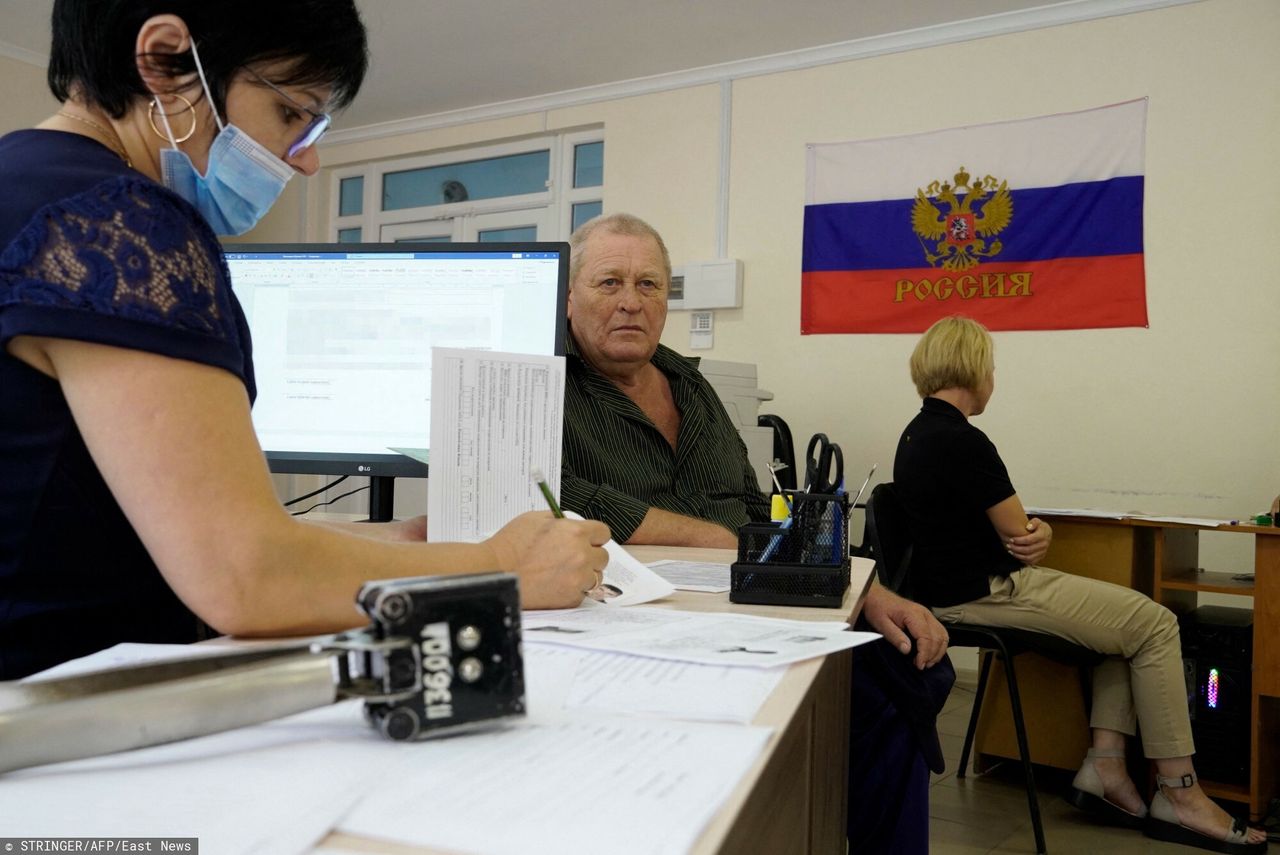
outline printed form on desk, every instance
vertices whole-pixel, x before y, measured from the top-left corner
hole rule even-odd
[[[1149,514],[1136,511],[1113,511],[1093,509],[1080,509],[1027,507],[1025,511],[1030,516],[1045,515],[1140,521],[1154,523],[1168,523],[1208,528],[1231,525],[1232,521],[1227,519],[1170,515]]]
[[[1032,506],[1027,506],[1024,511],[1028,516],[1047,515],[1070,517],[1086,517],[1121,520],[1128,515],[1124,512],[1086,508],[1056,508]]]
[[[731,590],[731,564],[664,559],[647,564],[649,568],[676,588],[682,590],[715,593],[725,593]]]
[[[606,607],[524,612],[522,619],[524,644],[551,644],[687,662],[768,668],[797,662],[854,647],[882,637],[875,632],[847,632],[847,624],[839,622],[796,621],[738,614],[695,612],[639,607],[611,611]]]
[[[675,588],[672,584],[635,558],[614,540],[610,539],[603,545],[610,559],[602,574],[601,584],[587,594],[583,604],[588,605],[600,603],[610,607],[631,606],[660,599],[673,593]],[[567,510],[566,517],[578,520],[584,519],[578,514]]]
[[[292,853],[308,851],[353,805],[380,784],[386,759],[396,759],[391,745],[363,723],[358,703],[323,708],[264,724],[138,750],[25,769],[0,775],[0,827],[6,835],[36,837],[198,837],[201,851],[235,853]],[[241,645],[123,644],[53,668],[27,680],[68,676],[106,668],[227,653],[230,649],[262,646],[249,643]]]
[[[653,855],[687,852],[765,746],[771,731],[766,728],[593,715],[558,721],[532,721],[518,728],[408,746],[419,758],[395,770],[395,785],[362,802],[340,822],[340,830],[357,835],[484,855]]]
[[[332,829],[377,839],[468,853],[555,855],[651,855],[688,850],[767,744],[770,728],[616,715],[632,695],[601,690],[608,678],[583,673],[582,662],[566,664],[574,656],[593,658],[586,671],[614,672],[610,654],[564,650],[565,657],[538,657],[528,673],[530,716],[494,730],[414,743],[387,741],[364,723],[359,701],[349,701],[260,725],[125,753],[23,770],[0,777],[0,826],[14,834],[49,837],[76,835],[126,837],[140,834],[199,838],[203,850],[221,853],[308,853]],[[192,654],[187,646],[129,645],[103,652],[78,663],[83,670]],[[663,691],[665,680],[652,674],[641,680],[648,692]],[[577,712],[561,701],[575,693],[590,696]],[[626,667],[612,679],[625,682],[641,679]]]
[[[786,668],[747,668],[693,663],[547,644],[525,645],[526,682],[530,685],[531,710],[539,715],[554,715],[559,711],[650,716],[691,720],[750,723],[786,673]]]

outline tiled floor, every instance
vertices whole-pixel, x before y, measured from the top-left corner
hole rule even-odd
[[[978,855],[982,853],[1035,853],[1035,843],[1020,768],[1012,761],[982,775],[975,775],[971,767],[966,779],[957,779],[956,773],[974,695],[974,682],[963,675],[952,691],[938,725],[947,768],[943,774],[933,776],[930,794],[930,839],[932,855]],[[1167,853],[1171,855],[1189,855],[1203,850],[1149,840],[1139,831],[1101,825],[1065,801],[1072,774],[1038,766],[1035,771],[1047,850],[1052,855],[1083,853],[1090,855],[1119,855],[1123,853]],[[1280,855],[1280,845],[1272,844],[1270,852]]]

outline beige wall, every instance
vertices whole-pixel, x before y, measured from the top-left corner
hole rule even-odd
[[[997,334],[997,395],[979,424],[999,446],[1025,502],[1231,517],[1266,508],[1280,489],[1280,381],[1280,290],[1270,266],[1268,228],[1280,214],[1273,152],[1280,127],[1280,67],[1272,46],[1280,33],[1280,6],[1267,0],[1223,0],[742,81],[735,86],[730,254],[745,260],[749,292],[740,316],[717,325],[718,356],[759,359],[764,385],[777,391],[776,406],[802,435],[820,427],[840,437],[855,465],[890,464],[898,433],[918,405],[904,369],[914,336],[797,336],[804,143],[880,136],[1086,108],[1148,95],[1146,231],[1149,329]],[[963,98],[948,98],[942,82],[948,69],[980,83]]]
[[[1280,64],[1272,47],[1280,33],[1280,5],[1264,0],[1217,1],[742,81],[735,85],[729,255],[744,258],[749,280],[741,316],[718,324],[717,349],[724,358],[757,358],[764,385],[777,391],[776,407],[802,436],[820,427],[840,437],[854,465],[891,464],[898,434],[918,405],[904,368],[914,336],[798,336],[798,284],[805,143],[881,136],[1085,108],[1148,96],[1145,251],[1150,329],[997,334],[997,395],[978,423],[999,447],[1026,502],[1234,518],[1266,507],[1280,490],[1280,381],[1280,290],[1269,261],[1269,226],[1280,214],[1273,152],[1280,129]],[[946,97],[946,69],[979,84],[961,98]],[[1231,559],[1252,565],[1247,543]]]
[[[977,423],[996,441],[1026,502],[1235,518],[1265,508],[1280,490],[1280,289],[1271,255],[1280,202],[1274,153],[1280,133],[1280,5],[1271,0],[1209,0],[1201,3],[733,81],[727,254],[745,261],[745,307],[716,314],[714,358],[759,362],[761,385],[777,395],[767,408],[788,418],[798,438],[822,428],[842,443],[851,472],[880,463],[880,478],[889,479],[897,435],[919,405],[904,368],[914,335],[799,336],[799,284],[805,143],[875,137],[1076,110],[1148,96],[1146,239],[1149,328],[997,334],[997,396]],[[324,149],[327,166],[399,156],[571,127],[604,125],[606,143],[606,211],[628,210],[647,218],[667,236],[675,262],[715,257],[722,89],[702,86]],[[306,191],[310,238],[324,236],[328,181],[323,176]],[[687,353],[688,318],[672,312],[663,341]],[[1224,559],[1250,565],[1248,545],[1228,538]]]
[[[47,87],[44,68],[0,55],[0,104],[4,105],[0,113],[0,134],[19,129],[32,127],[55,112],[58,106]]]

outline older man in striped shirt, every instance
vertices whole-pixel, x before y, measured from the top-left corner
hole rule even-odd
[[[671,266],[666,248],[656,230],[632,215],[616,214],[590,220],[573,234],[568,309],[571,336],[568,345],[561,499],[564,507],[607,523],[618,542],[735,548],[737,528],[746,522],[768,520],[768,504],[760,492],[742,440],[712,387],[699,372],[696,361],[658,344],[666,318]]]
[[[562,505],[589,518],[605,521],[618,542],[735,548],[740,524],[768,519],[768,508],[737,430],[694,361],[658,344],[666,318],[671,264],[660,234],[642,220],[624,213],[592,219],[573,233],[568,312],[571,336],[568,342],[561,490]],[[887,641],[883,650],[868,651],[854,672],[855,712],[851,737],[849,823],[851,850],[862,852],[924,853],[928,847],[928,769],[922,747],[932,743],[928,765],[942,766],[931,719],[919,707],[939,708],[955,676],[948,662],[935,669],[947,649],[947,632],[928,610],[875,584],[868,593],[862,615]],[[920,702],[931,695],[938,707]],[[909,708],[919,722],[903,714]]]
[[[573,233],[568,312],[571,336],[568,345],[561,489],[562,506],[609,525],[615,541],[630,543],[736,548],[739,525],[768,519],[768,507],[740,437],[714,391],[691,360],[658,343],[666,319],[671,267],[666,247],[657,231],[634,215],[614,214],[593,219]],[[934,665],[946,651],[946,631],[927,609],[897,596],[875,584],[864,607],[866,618],[897,648],[907,653],[916,639],[916,668]]]

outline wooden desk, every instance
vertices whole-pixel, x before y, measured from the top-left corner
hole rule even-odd
[[[1248,803],[1251,819],[1260,820],[1271,798],[1280,793],[1280,528],[1243,525],[1213,527],[1137,519],[1042,515],[1054,527],[1054,539],[1044,565],[1125,585],[1148,594],[1178,614],[1196,608],[1198,593],[1207,592],[1254,597],[1250,779],[1247,787],[1201,781],[1212,796]],[[1088,746],[1088,730],[1079,698],[1075,669],[1032,655],[1020,657],[1018,672],[1033,761],[1072,770],[1078,767]],[[1254,536],[1254,582],[1232,580],[1233,572],[1199,571],[1199,532],[1206,530]],[[1006,694],[992,690],[984,702],[974,747],[981,756],[1018,757]],[[991,686],[1003,685],[1003,673],[992,673]]]
[[[845,854],[852,651],[842,653],[793,665],[752,723],[774,729],[760,756],[700,836],[690,854],[761,852],[780,855],[818,853]],[[739,605],[728,602],[728,594],[709,594],[681,591],[650,606],[708,612],[730,612],[800,620],[847,620],[860,611],[870,580],[870,573],[854,578],[841,609]],[[642,563],[666,559],[731,563],[736,557],[733,550],[645,546],[628,548]],[[420,853],[424,851],[334,832],[323,843],[351,851]]]
[[[759,759],[700,838],[694,853],[768,852],[773,853],[843,853],[846,849],[847,787],[852,651],[793,665],[784,684],[771,697],[754,723],[771,725],[775,730]],[[839,609],[731,604],[727,593],[712,595],[681,591],[653,605],[677,609],[748,614],[797,620],[852,620],[860,610],[871,580],[870,573],[854,578]],[[636,546],[627,550],[645,564],[666,558],[727,563],[737,560],[733,550]],[[791,686],[793,675],[808,684]]]

